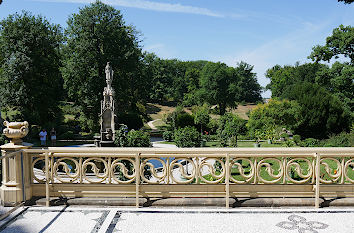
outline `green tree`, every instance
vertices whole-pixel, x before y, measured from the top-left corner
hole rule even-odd
[[[249,119],[247,125],[248,131],[249,129],[249,134],[253,137],[257,137],[257,132],[261,132],[263,135],[267,135],[268,139],[272,139],[269,137],[274,137],[277,130],[283,128],[290,130],[294,130],[298,128],[298,125],[302,118],[300,114],[301,110],[300,105],[296,101],[282,100],[271,99],[268,103],[260,104],[250,112]]]
[[[195,127],[188,126],[186,127],[177,129],[174,133],[174,141],[178,147],[200,147],[201,137],[200,133],[199,133]]]
[[[297,63],[293,66],[286,65],[284,66],[277,65],[267,70],[266,77],[270,79],[270,83],[267,85],[267,89],[270,89],[272,92],[272,97],[278,97],[282,95],[285,89],[289,86],[299,82],[316,82],[317,76],[319,73],[327,71],[329,69],[327,65],[320,64],[316,63],[306,63],[301,65]]]
[[[200,94],[202,97],[202,99],[210,104],[218,104],[220,116],[221,115],[225,114],[226,108],[229,107],[233,107],[237,106],[236,102],[239,101],[240,91],[238,84],[238,77],[235,73],[231,72],[232,70],[223,63],[216,63],[208,62],[204,67],[201,72],[200,83],[201,87]]]
[[[234,71],[237,76],[239,77],[238,86],[241,90],[235,90],[235,92],[239,92],[240,94],[240,101],[243,101],[253,103],[257,102],[262,100],[261,93],[261,87],[256,78],[256,74],[252,72],[253,68],[254,67],[244,62],[239,62],[241,63],[238,63]],[[236,84],[231,84],[234,85]]]
[[[329,62],[333,58],[339,58],[339,54],[349,58],[352,64],[354,64],[354,46],[353,48],[354,40],[354,27],[350,26],[346,26],[340,25],[339,27],[334,29],[331,36],[326,38],[326,45],[322,46],[318,45],[314,47],[312,52],[309,57],[314,61],[318,62],[319,61],[325,61]]]
[[[295,128],[295,133],[300,135],[305,138],[315,138],[320,139],[325,138],[332,134],[336,134],[348,130],[352,121],[350,114],[346,111],[342,102],[335,96],[319,85],[306,82],[298,83],[288,87],[288,88],[284,93],[282,97],[290,100],[294,100],[300,104],[300,115],[301,117]]]
[[[184,78],[187,88],[187,92],[184,96],[184,103],[186,103],[188,105],[193,105],[197,104],[200,100],[198,98],[197,91],[199,88],[200,70],[196,68],[188,68],[186,71]]]
[[[226,113],[226,114],[222,116],[219,120],[219,126],[217,132],[222,146],[225,146],[227,143],[227,141],[230,141],[230,145],[236,147],[237,147],[237,136],[241,134],[245,134],[247,130],[246,125],[246,121],[242,119],[236,115],[234,115],[231,113]]]
[[[27,12],[20,14],[16,14],[10,15],[5,19],[0,22],[0,57],[1,61],[0,76],[0,106],[17,110],[21,114],[17,117],[28,121],[32,124],[37,124],[44,125],[52,122],[60,116],[58,105],[62,91],[62,80],[59,68],[60,64],[59,46],[62,42],[62,37],[61,28],[57,25],[51,24],[44,18],[40,16],[34,16]]]
[[[104,68],[109,61],[114,71],[113,87],[116,94],[116,108],[127,112],[136,110],[136,104],[141,98],[140,93],[144,91],[146,83],[145,77],[142,73],[142,56],[137,33],[133,27],[126,25],[120,12],[112,7],[102,3],[96,0],[96,2],[82,8],[78,14],[74,14],[69,18],[66,33],[67,38],[66,45],[63,50],[63,62],[64,66],[62,70],[66,90],[70,99],[81,108],[83,125],[91,130],[98,130],[98,115],[100,111],[100,102],[102,98],[102,94],[105,84],[106,86]]]
[[[316,78],[316,83],[323,87],[324,87],[334,95],[338,97],[345,105],[345,106],[349,111],[353,112],[354,110],[354,66],[349,63],[341,63],[337,61],[332,66],[330,69],[324,69],[320,72],[317,73]]]
[[[202,135],[203,133],[203,128],[207,127],[207,126],[209,123],[210,119],[209,110],[209,106],[205,105],[201,106],[198,106],[196,110],[195,109],[194,118],[194,122],[195,124],[200,126],[200,129]]]

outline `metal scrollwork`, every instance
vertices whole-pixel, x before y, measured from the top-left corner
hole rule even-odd
[[[354,170],[354,159],[351,159],[347,161],[344,166],[344,176],[346,179],[348,181],[352,183],[354,183],[354,179],[350,178],[348,175],[348,170],[351,169],[352,169],[353,172]]]
[[[259,180],[266,184],[272,184],[280,181],[284,174],[284,169],[282,163],[282,161],[276,158],[266,158],[259,161],[257,167],[257,176]],[[271,177],[272,180],[268,180],[262,177],[260,173],[261,173],[262,166],[263,167],[265,167],[265,171],[269,177]],[[275,173],[274,164],[271,165],[269,162],[266,161],[274,161],[279,167],[277,174]]]
[[[72,183],[78,179],[80,175],[79,163],[75,159],[66,157],[58,159],[54,164],[53,169],[53,177],[63,183]],[[68,161],[71,161],[71,165],[70,164],[68,164]],[[72,164],[76,166],[75,167],[71,167]],[[75,171],[74,173],[71,171]]]
[[[196,166],[194,162],[189,158],[183,158],[183,161],[185,161],[185,165],[182,165],[182,158],[176,158],[172,160],[169,169],[169,174],[171,178],[175,183],[180,184],[187,184],[192,182],[196,176]],[[177,180],[173,172],[175,168],[176,167],[180,168],[178,169],[180,176],[182,179]],[[189,166],[187,165],[191,165],[191,174],[189,174]]]
[[[45,164],[45,158],[43,157],[37,157],[32,163],[32,173],[33,179],[39,183],[44,183],[45,181],[45,169],[46,171]],[[40,167],[41,168],[36,168],[36,167]]]
[[[337,182],[341,176],[342,171],[341,166],[341,164],[338,159],[332,158],[322,158],[320,161],[320,166],[323,165],[325,173],[320,176],[320,182],[328,184]],[[329,161],[333,161],[336,166],[334,169],[328,164]],[[326,176],[328,177],[325,177]]]
[[[108,165],[106,161],[104,159],[100,158],[92,158],[85,160],[82,165],[82,177],[90,183],[101,183],[108,178]],[[90,167],[92,168],[90,169],[93,173],[94,176],[92,178],[87,175],[92,173],[87,173],[87,168]],[[98,166],[103,164],[104,168],[100,167],[100,169]],[[99,172],[102,170],[103,170],[103,172]]]
[[[288,180],[294,183],[299,184],[305,183],[309,181],[312,177],[313,174],[312,161],[306,158],[294,158],[287,162],[286,167],[286,171],[285,173]],[[303,169],[300,165],[305,163],[307,167],[307,169]],[[295,179],[294,180],[296,174],[299,178],[299,180]]]
[[[226,172],[225,166],[225,162],[218,158],[205,158],[201,160],[199,167],[199,176],[202,181],[208,184],[215,184],[219,183],[224,179]],[[213,180],[209,180],[205,178],[205,177],[201,175],[203,167],[207,167],[209,174]],[[219,164],[221,169],[218,170],[220,170],[220,174],[216,174],[218,173],[214,165],[213,167],[212,163],[207,162],[211,160],[215,160],[215,163]]]
[[[240,184],[245,183],[249,183],[254,176],[255,175],[255,171],[253,162],[250,159],[246,158],[237,158],[230,161],[230,179],[232,182]],[[239,162],[242,161],[246,161],[249,165],[249,174],[246,174],[246,169],[241,165],[243,164]],[[233,174],[234,169],[236,169],[239,173],[240,177],[241,175],[242,180],[238,179],[237,180]]]
[[[165,161],[159,158],[146,158],[141,162],[140,169],[141,179],[147,183],[152,184],[157,184],[161,183],[165,179],[167,172],[166,165]],[[162,165],[162,170],[161,172],[157,172],[154,164],[148,161],[155,160],[159,161]],[[148,180],[146,173],[149,173],[150,176]]]
[[[112,162],[110,170],[112,179],[118,183],[124,184],[128,184],[133,182],[135,180],[136,172],[136,168],[135,161],[131,159],[127,158],[123,158],[121,159],[117,159]],[[129,162],[133,168],[133,171],[129,171],[127,167],[126,168],[127,163],[124,163],[124,161]],[[119,168],[119,171],[122,173],[123,177],[117,177],[115,173],[117,168]],[[125,179],[127,180],[122,180]]]

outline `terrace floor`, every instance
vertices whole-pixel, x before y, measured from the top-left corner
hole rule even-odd
[[[354,207],[331,208],[333,207],[318,209],[308,208],[240,208],[227,210],[220,208],[129,208],[104,207],[64,206],[57,206],[55,207],[21,207],[14,212],[7,218],[0,222],[0,231],[5,232],[49,232],[53,233],[58,232],[64,233],[79,232],[107,232],[140,233],[144,232],[155,233],[167,232],[172,233],[182,233],[191,232],[195,233],[220,232],[224,233],[229,232],[275,232],[279,233],[316,232],[320,233],[331,232],[354,232]]]

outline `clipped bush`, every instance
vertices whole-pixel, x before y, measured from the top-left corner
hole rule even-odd
[[[201,143],[201,136],[200,134],[195,127],[192,127],[189,126],[175,130],[174,135],[174,140],[177,146],[180,147],[200,147]]]
[[[165,131],[162,136],[164,140],[169,142],[173,141],[174,133],[173,131]]]

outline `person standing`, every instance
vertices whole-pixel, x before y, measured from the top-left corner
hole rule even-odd
[[[47,133],[45,129],[43,129],[39,134],[41,145],[42,146],[46,146]]]
[[[50,133],[51,138],[51,142],[52,146],[55,146],[56,144],[56,132],[54,128],[53,127]]]

